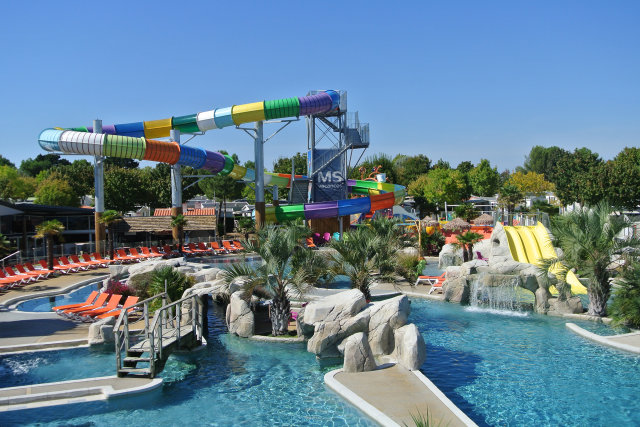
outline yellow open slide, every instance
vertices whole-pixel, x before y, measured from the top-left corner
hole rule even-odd
[[[557,255],[553,246],[547,230],[539,221],[536,226],[505,226],[504,228],[507,236],[510,252],[515,261],[537,265],[539,265],[540,260],[546,258],[556,258]],[[586,289],[571,270],[566,273],[566,281],[571,287],[572,294],[587,294]],[[557,276],[564,273],[564,267],[557,263],[551,267],[549,271]],[[553,286],[549,288],[553,295],[558,293],[556,288]]]

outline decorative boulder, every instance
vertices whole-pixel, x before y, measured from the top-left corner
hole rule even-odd
[[[307,343],[307,350],[319,357],[335,357],[339,356],[337,345],[347,337],[358,332],[363,332],[367,331],[370,318],[368,312],[365,311],[353,317],[349,316],[343,317],[338,320],[332,320],[325,322],[315,322],[314,333]]]
[[[98,345],[106,343],[114,342],[115,338],[113,329],[116,321],[116,317],[109,317],[111,318],[102,319],[90,325],[88,333],[88,345]]]
[[[410,246],[406,247],[401,250],[402,254],[406,256],[410,256],[417,257],[419,253],[417,248],[415,247]]]
[[[223,270],[216,268],[206,268],[198,271],[192,274],[196,281],[196,283],[201,282],[207,282],[212,281],[217,279],[219,274]]]
[[[565,300],[560,300],[557,298],[549,298],[548,302],[549,308],[547,314],[551,315],[574,314],[581,314],[585,311],[580,297],[573,297]]]
[[[426,359],[426,346],[423,338],[415,324],[409,324],[400,328],[395,331],[395,355],[399,365],[409,370],[418,370],[422,365]]]
[[[446,279],[442,287],[444,295],[444,300],[450,302],[456,302],[465,305],[469,304],[470,292],[470,285],[469,280],[474,280],[472,275],[468,276],[460,276]]]
[[[329,322],[338,320],[353,316],[364,308],[366,301],[363,293],[355,288],[351,290],[335,294],[312,302],[307,305],[304,314],[304,322],[308,324],[314,324],[318,322]]]
[[[364,333],[360,332],[352,335],[345,339],[340,346],[343,350],[344,356],[344,361],[343,372],[362,372],[375,370],[377,366],[373,354],[369,345],[367,335]]]
[[[237,335],[241,337],[249,337],[254,335],[255,327],[255,323],[254,314],[251,310],[247,301],[242,298],[243,292],[239,291],[231,294],[230,302],[227,307],[227,311],[226,315],[229,332]]]
[[[463,262],[462,249],[460,249],[451,244],[445,244],[439,254],[439,268],[444,269],[450,266],[460,266]]]
[[[373,303],[367,310],[370,314],[370,318],[368,332],[369,345],[373,354],[378,355],[389,354],[393,353],[394,343],[393,331],[407,323],[411,308],[409,299],[404,295],[382,301]]]

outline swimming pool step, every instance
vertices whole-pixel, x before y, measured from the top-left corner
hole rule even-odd
[[[151,359],[149,358],[135,357],[125,357],[123,360],[124,363],[131,363],[146,362],[150,362]]]
[[[152,371],[148,368],[127,368],[123,367],[118,370],[118,375],[119,377],[126,376],[131,376],[129,375],[144,377],[150,377]]]

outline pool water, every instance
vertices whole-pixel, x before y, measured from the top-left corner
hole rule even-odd
[[[373,426],[373,423],[324,386],[323,375],[339,365],[320,365],[313,354],[307,352],[304,344],[276,344],[251,341],[226,334],[222,313],[209,309],[208,345],[204,350],[188,355],[171,356],[162,374],[164,385],[160,390],[139,396],[98,402],[0,414],[0,425],[103,426],[205,425],[222,426],[246,425],[257,426],[290,425]],[[5,386],[114,374],[114,354],[99,350],[78,349],[0,357],[0,383]]]
[[[572,333],[565,326],[566,320],[549,316],[465,308],[454,304],[413,299],[410,320],[417,324],[427,344],[427,360],[420,370],[428,377],[462,410],[479,425],[553,425],[562,426],[609,425],[613,426],[640,425],[640,358],[595,344]],[[573,321],[602,335],[610,335],[617,332],[602,324]]]
[[[29,300],[18,304],[16,308],[20,311],[35,312],[51,312],[52,307],[83,302],[85,301],[92,291],[99,290],[102,286],[102,282],[96,282],[89,285],[79,288],[68,294],[48,297],[42,297]]]

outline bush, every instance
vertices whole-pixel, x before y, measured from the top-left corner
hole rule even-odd
[[[615,324],[627,326],[633,328],[640,328],[640,263],[634,262],[624,270],[620,278],[615,281],[618,286],[614,292],[613,300],[609,309]]]
[[[129,278],[127,283],[129,287],[135,296],[138,296],[142,300],[149,298],[151,296],[149,293],[149,288],[153,277],[154,271],[146,272],[145,273],[137,274]]]
[[[117,295],[121,295],[125,297],[136,295],[130,287],[125,283],[113,279],[109,279],[107,284],[106,293],[110,295],[116,294]]]
[[[154,271],[153,272],[149,286],[148,291],[152,296],[164,292],[165,288],[165,280],[167,285],[167,292],[171,301],[176,301],[181,298],[185,290],[193,286],[194,282],[193,278],[191,278],[169,266],[166,266]]]
[[[423,270],[425,265],[425,261],[417,256],[404,254],[406,255],[398,255],[398,262],[396,268],[396,273],[404,278],[411,283],[414,283]]]
[[[432,256],[438,255],[442,249],[445,243],[445,236],[438,230],[434,230],[433,233],[429,234],[423,229],[421,232],[421,243],[423,254],[427,255]]]

